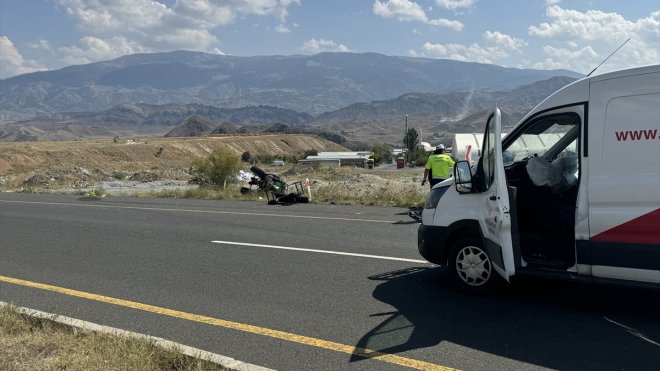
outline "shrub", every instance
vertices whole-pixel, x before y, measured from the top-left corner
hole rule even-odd
[[[261,155],[257,155],[253,158],[255,159],[257,163],[266,164],[271,164],[276,158],[276,157],[270,154],[259,154]]]
[[[93,197],[105,197],[106,195],[106,194],[105,190],[101,187],[97,187],[97,188],[90,190],[87,194],[88,196]]]
[[[115,179],[119,180],[123,180],[127,178],[127,174],[125,172],[121,171],[115,171],[117,170],[113,171],[111,176]]]
[[[224,186],[226,183],[234,180],[237,173],[240,168],[240,160],[239,156],[235,155],[229,150],[220,148],[215,150],[206,158],[198,159],[194,161],[193,166],[200,175],[202,183],[209,183],[218,186]]]
[[[303,158],[307,158],[309,156],[316,156],[318,155],[318,151],[315,149],[307,149],[309,150],[305,150],[303,154]]]
[[[420,166],[421,166],[425,165],[428,158],[427,154],[423,148],[418,148],[414,153],[414,157],[415,165]]]

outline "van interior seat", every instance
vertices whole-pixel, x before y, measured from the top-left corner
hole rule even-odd
[[[574,264],[574,254],[571,249],[574,245],[575,203],[577,195],[577,178],[575,174],[577,170],[577,157],[569,154],[558,158],[552,163],[541,157],[534,157],[529,159],[527,164],[518,163],[522,166],[511,166],[507,175],[511,185],[517,189],[517,198],[515,202],[518,218],[518,230],[522,256],[528,263],[553,264],[560,264],[565,267]]]

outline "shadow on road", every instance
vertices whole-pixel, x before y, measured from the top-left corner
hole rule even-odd
[[[373,297],[396,308],[392,313],[377,313],[372,316],[383,316],[383,322],[363,336],[356,346],[393,354],[415,349],[433,347],[444,341],[494,355],[554,369],[572,370],[605,369],[657,369],[660,358],[660,291],[526,278],[518,281],[498,295],[486,297],[463,294],[450,287],[446,269],[438,267],[430,268],[417,267],[368,277],[372,280],[382,281],[373,292]],[[350,361],[358,361],[365,358],[355,354]],[[442,363],[442,358],[433,360]]]

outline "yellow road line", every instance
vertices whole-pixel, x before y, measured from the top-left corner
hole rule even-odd
[[[0,282],[2,282],[50,291],[62,294],[139,310],[211,325],[236,330],[316,347],[320,348],[377,360],[401,366],[423,370],[440,370],[445,371],[454,369],[440,365],[394,355],[365,348],[360,348],[339,343],[262,327],[179,311],[161,307],[85,292],[46,284],[44,284],[0,275]]]
[[[87,204],[79,204],[52,202],[29,201],[0,200],[1,203],[15,203],[30,204],[53,205],[79,207],[98,208],[121,209],[135,210],[156,211],[186,212],[191,213],[222,214],[256,216],[280,217],[304,219],[336,220],[341,221],[363,222],[374,223],[384,223],[391,224],[397,222],[390,220],[366,219],[334,217],[313,216],[282,214],[262,213],[241,212],[208,210],[184,209],[146,207],[121,206],[111,205]]]

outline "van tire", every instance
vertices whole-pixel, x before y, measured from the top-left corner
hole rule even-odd
[[[494,269],[491,259],[484,247],[480,238],[473,236],[466,236],[459,239],[454,243],[449,255],[448,263],[448,267],[452,281],[457,288],[462,291],[474,294],[489,294],[494,292],[501,287],[503,280]]]

